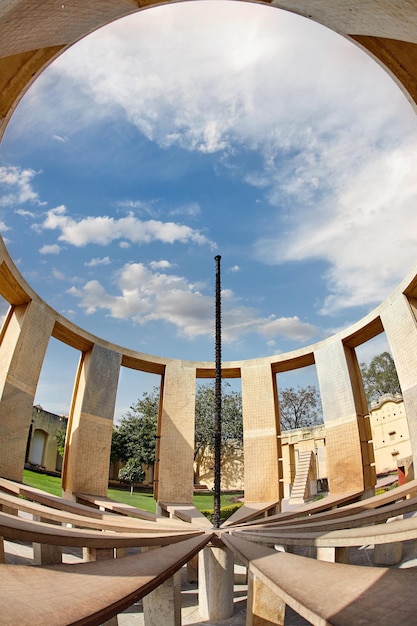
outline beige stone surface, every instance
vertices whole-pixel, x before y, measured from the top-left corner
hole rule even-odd
[[[75,326],[44,303],[22,277],[0,241],[0,293],[12,307],[0,335],[0,475],[19,480],[35,390],[49,337],[54,337],[80,351],[81,365],[75,381],[69,443],[66,455],[64,485],[68,492],[85,491],[105,496],[112,414],[120,366],[157,373],[163,377],[159,433],[157,493],[161,502],[191,504],[194,393],[196,377],[213,376],[213,363],[179,361],[137,352],[110,343]],[[328,340],[287,354],[281,354],[245,362],[223,363],[224,376],[242,377],[245,436],[245,466],[252,472],[245,477],[248,502],[268,502],[282,498],[276,373],[316,363],[326,423],[327,463],[332,493],[367,490],[375,483],[375,471],[368,443],[369,426],[364,420],[363,391],[358,374],[355,348],[385,330],[393,355],[403,392],[413,451],[417,455],[417,282],[415,266],[389,298],[367,316]],[[415,573],[362,567],[352,571],[351,566],[307,560],[299,561],[294,555],[280,554],[254,560],[253,574],[316,623],[323,619],[342,626],[363,623],[414,625],[416,612]],[[0,1],[0,135],[4,130],[16,106],[32,82],[59,53],[90,32],[116,18],[157,3],[152,0],[81,0],[32,2],[28,0]],[[398,81],[415,106],[417,98],[417,1],[391,3],[384,0],[313,0],[273,0],[273,6],[285,8],[315,20],[352,39],[377,58]],[[21,583],[20,597],[29,597],[26,607],[41,609],[37,618],[30,614],[29,623],[54,622],[56,611],[45,618],[45,611],[51,606],[42,594],[50,594],[59,578],[54,573],[27,568],[25,576],[14,576],[10,568],[2,583],[3,599],[2,618],[12,609],[11,621],[24,625],[24,618],[17,618],[9,599]],[[416,521],[406,519],[386,525],[378,524],[370,535],[359,528],[333,531],[312,539],[314,546],[329,548],[373,541],[376,545],[416,538]],[[66,590],[70,615],[75,615],[83,598],[87,603],[103,601],[103,583],[99,576],[91,577],[95,592],[86,596],[87,584],[73,572]],[[20,526],[13,534],[27,532],[35,539],[46,539],[46,532],[62,543],[59,527],[53,531],[40,524],[35,531]],[[114,579],[108,578],[109,594],[116,588],[125,593],[130,576],[120,570]],[[119,535],[115,544],[126,547],[133,539]],[[220,601],[222,589],[216,586],[213,596]],[[103,562],[85,565],[104,570]],[[87,534],[95,532],[70,530],[73,535]],[[144,577],[152,574],[150,562]],[[5,534],[12,525],[4,523]],[[62,585],[56,593],[62,598]],[[104,593],[104,605],[110,600]],[[166,559],[161,567],[166,572]]]
[[[17,480],[22,480],[28,434],[37,382],[54,322],[53,317],[46,306],[35,301],[29,304],[16,306],[11,309],[3,326],[0,347],[0,442],[1,474]]]
[[[62,487],[65,492],[90,492],[99,495],[106,495],[108,486],[108,472],[113,424],[113,417],[116,398],[121,356],[117,351],[113,351],[95,344],[92,349],[82,356],[75,382],[67,431],[66,446],[62,474]]]
[[[155,496],[157,501],[175,503],[192,504],[193,487],[194,430],[196,375],[195,368],[180,361],[168,363],[163,378],[162,391],[158,424],[157,459],[155,475],[157,482],[155,486]]]
[[[276,377],[269,364],[248,363],[242,365],[241,373],[242,385],[244,468],[245,503],[280,501],[283,496],[281,449],[279,437],[280,431],[276,382]]]
[[[80,351],[81,366],[74,383],[74,398],[64,482],[67,492],[82,491],[104,496],[114,400],[120,366],[157,373],[163,377],[161,411],[159,423],[159,452],[157,494],[161,502],[190,504],[192,496],[192,461],[195,378],[213,377],[214,363],[188,362],[140,353],[112,344],[77,327],[43,302],[22,277],[0,240],[0,293],[12,307],[0,335],[0,476],[19,480],[35,390],[49,337],[54,337]],[[245,436],[245,465],[252,470],[245,478],[248,502],[269,502],[282,497],[282,474],[278,441],[276,373],[316,363],[327,429],[328,469],[332,493],[369,491],[375,481],[375,471],[368,443],[369,427],[363,419],[363,397],[354,350],[358,346],[385,330],[394,358],[403,392],[413,451],[417,459],[417,332],[416,327],[417,267],[414,267],[388,299],[363,319],[329,339],[287,354],[274,355],[247,362],[223,363],[224,376],[242,377]],[[4,0],[0,5],[0,135],[4,130],[15,107],[31,83],[59,53],[90,32],[116,18],[157,3],[152,0],[71,0],[67,2],[18,0]],[[273,6],[285,8],[315,20],[354,40],[383,64],[400,83],[414,105],[417,99],[417,5],[416,1],[394,4],[385,0],[334,0],[274,0]],[[304,590],[313,598],[308,615],[320,612],[340,625],[358,623],[372,598],[381,614],[379,623],[410,623],[409,608],[417,611],[415,590],[407,596],[409,575],[401,577],[372,572],[355,574],[353,586],[347,585],[343,572],[338,579],[340,594],[325,594],[321,608],[316,603],[320,590],[334,588],[334,564],[323,563],[316,565],[310,560],[307,567],[317,567]],[[294,577],[288,576],[284,583],[294,590],[301,574],[290,555],[284,555],[280,562],[290,565]],[[400,577],[402,604],[390,604],[389,585],[397,592]],[[50,583],[38,579],[28,587],[35,596]],[[402,538],[407,537],[409,520],[401,520]],[[350,609],[341,605],[344,597]],[[377,591],[369,595],[368,587]],[[355,529],[342,531],[352,534]]]

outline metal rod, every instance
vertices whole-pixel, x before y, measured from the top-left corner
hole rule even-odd
[[[215,412],[214,435],[214,507],[213,524],[215,528],[220,528],[220,507],[221,485],[221,439],[222,435],[221,414],[222,401],[221,392],[222,392],[221,385],[221,285],[220,264],[221,256],[217,255],[215,258],[216,266],[216,295],[215,318]]]

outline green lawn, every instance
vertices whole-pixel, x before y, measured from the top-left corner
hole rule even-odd
[[[156,504],[152,494],[148,493],[135,492],[131,496],[129,490],[115,489],[108,489],[108,497],[120,502],[131,505],[146,511],[155,512]],[[54,495],[62,496],[61,482],[60,478],[38,473],[28,470],[24,470],[23,482],[28,485],[45,491]],[[196,494],[193,499],[194,504],[200,511],[213,509],[213,494]],[[233,499],[242,494],[231,493],[221,495],[221,508],[233,504]]]
[[[24,470],[23,479],[23,483],[30,486],[47,492],[53,495],[60,496],[62,495],[61,480],[60,478],[46,475],[28,470]]]

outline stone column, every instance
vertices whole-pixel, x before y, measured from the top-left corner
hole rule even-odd
[[[109,466],[114,411],[121,360],[121,354],[95,344],[91,350],[82,355],[76,378],[71,406],[62,476],[62,487],[67,498],[74,492],[89,493],[96,495],[107,495]]]
[[[280,431],[277,396],[276,375],[272,372],[271,364],[244,363],[241,368],[244,458],[244,477],[245,503],[256,502],[280,502],[283,497],[283,483],[281,449],[279,437]]]
[[[381,319],[391,350],[400,383],[409,430],[411,445],[415,467],[417,467],[417,325],[416,321],[417,311],[417,299],[408,297],[400,293],[391,299],[390,306],[384,307],[381,315]]]
[[[316,556],[317,560],[349,564],[350,560],[350,551],[349,547],[322,547],[318,546],[316,550]]]
[[[284,626],[285,614],[285,601],[281,598],[253,573],[249,566],[248,577],[248,590],[247,605],[246,626]]]
[[[144,622],[146,626],[161,626],[162,623],[165,626],[181,626],[181,569],[172,576],[143,598],[143,604]]]
[[[156,455],[154,496],[157,502],[192,504],[194,474],[193,470],[194,446],[195,397],[196,375],[195,368],[183,365],[181,361],[172,361],[167,364],[162,383],[158,425],[158,434]]]
[[[11,480],[22,481],[26,449],[36,388],[45,354],[55,321],[51,309],[41,302],[33,301],[26,304],[12,307],[3,325],[0,348],[0,475]]]
[[[62,547],[60,546],[49,544],[33,542],[33,557],[35,565],[50,565],[62,563]],[[60,525],[59,522],[53,522],[50,520],[42,518],[41,516],[33,515],[33,520],[36,521],[45,522],[51,524]]]
[[[342,344],[340,340],[328,340],[317,349],[314,354],[316,364],[326,430],[326,446],[329,486],[332,494],[373,489],[376,479],[369,420],[366,416],[368,411],[358,364],[354,350]]]
[[[208,546],[199,552],[199,586],[198,590],[199,602],[199,613],[204,619],[213,620],[222,620],[227,619],[233,615],[234,606],[233,601],[234,575],[234,559],[233,554],[229,549],[224,547]]]

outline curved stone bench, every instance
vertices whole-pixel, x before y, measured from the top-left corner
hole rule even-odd
[[[223,541],[239,558],[247,563],[249,572],[248,608],[248,624],[284,624],[285,603],[312,624],[318,626],[415,626],[417,611],[417,572],[414,568],[406,569],[375,568],[324,562],[290,554],[276,552],[232,536],[222,535]]]
[[[98,496],[90,494],[78,493],[74,493],[77,503],[83,505],[92,506],[104,511],[115,513],[122,516],[151,521],[157,523],[171,525],[174,527],[182,528],[183,526],[181,519],[174,519],[164,515],[159,515],[148,512],[128,504],[118,502],[110,498],[103,496]],[[175,505],[179,508],[186,505]],[[195,509],[191,504],[189,508]],[[191,521],[187,519],[186,521]]]
[[[329,560],[341,562],[348,562],[348,549],[352,547],[358,547],[366,545],[384,545],[401,543],[405,541],[417,539],[417,516],[405,519],[396,520],[389,523],[324,532],[291,532],[287,530],[275,529],[265,530],[261,533],[248,530],[234,530],[230,532],[235,536],[266,546],[271,547],[278,545],[288,547],[299,546],[317,548],[317,557],[323,560]],[[396,558],[398,562],[398,552]]]
[[[107,498],[95,496],[90,496],[91,500],[88,505],[71,500],[66,499],[32,487],[6,479],[0,477],[0,498],[6,494],[20,496],[19,501],[23,498],[41,506],[49,507],[49,514],[44,517],[52,520],[52,510],[65,512],[71,515],[93,518],[104,522],[117,520],[121,525],[125,524],[127,528],[138,523],[139,519],[141,529],[148,521],[150,530],[154,524],[157,533],[160,529],[155,526],[160,523],[165,527],[183,529],[183,524],[177,520],[173,520],[147,512],[132,506],[123,504]],[[97,502],[108,502],[99,509]],[[89,501],[86,495],[84,502]],[[80,525],[88,527],[85,523]]]
[[[327,496],[320,500],[309,503],[292,510],[269,515],[270,511],[274,509],[279,504],[278,502],[256,503],[246,503],[223,523],[221,527],[227,527],[233,525],[248,523],[271,523],[278,519],[282,520],[286,520],[313,514],[340,506],[346,503],[358,500],[363,492],[352,492],[352,493],[332,495]],[[256,518],[262,518],[257,520]]]
[[[185,524],[173,526],[167,518],[166,525],[162,526],[146,520],[141,520],[113,514],[106,514],[98,518],[81,515],[54,508],[35,502],[0,492],[0,510],[6,513],[12,511],[18,513],[19,511],[32,515],[36,521],[40,521],[71,524],[73,527],[82,528],[88,528],[98,530],[108,530],[128,532],[149,532],[158,533],[165,528],[174,531],[181,532],[188,529]]]
[[[103,519],[108,513],[80,504],[74,501],[65,499],[48,493],[38,489],[4,478],[0,478],[0,490],[12,495],[20,496],[47,506],[71,513],[85,515],[99,519]]]
[[[302,523],[308,518],[314,516],[314,519],[332,519],[350,514],[356,514],[369,509],[374,509],[417,494],[417,478],[405,484],[387,491],[381,494],[360,500],[359,501],[360,493],[344,494],[332,496],[328,496],[322,499],[304,505],[296,509],[282,512],[263,519],[249,521],[241,526],[265,525],[274,524],[291,520],[298,520],[290,523]],[[224,528],[227,524],[223,524]]]
[[[299,532],[327,532],[333,530],[343,529],[367,526],[371,524],[378,524],[386,522],[388,519],[403,515],[417,511],[417,497],[403,500],[382,507],[366,509],[357,513],[346,511],[344,516],[333,516],[329,513],[323,516],[319,514],[305,518],[299,518],[292,520],[279,521],[272,524],[245,526],[242,530],[246,529],[255,532],[290,532],[294,533]]]
[[[46,624],[50,626],[102,624],[151,592],[168,579],[199,552],[211,540],[211,535],[207,534],[137,555],[129,556],[114,560],[40,567],[0,564],[0,607],[1,623],[5,625],[33,626],[37,624]]]
[[[100,549],[147,546],[160,546],[183,541],[188,538],[202,535],[205,531],[197,530],[186,530],[182,532],[161,529],[159,533],[151,532],[120,532],[73,528],[25,519],[4,513],[0,513],[0,535],[11,540],[45,543],[53,545],[76,547],[86,547]]]

